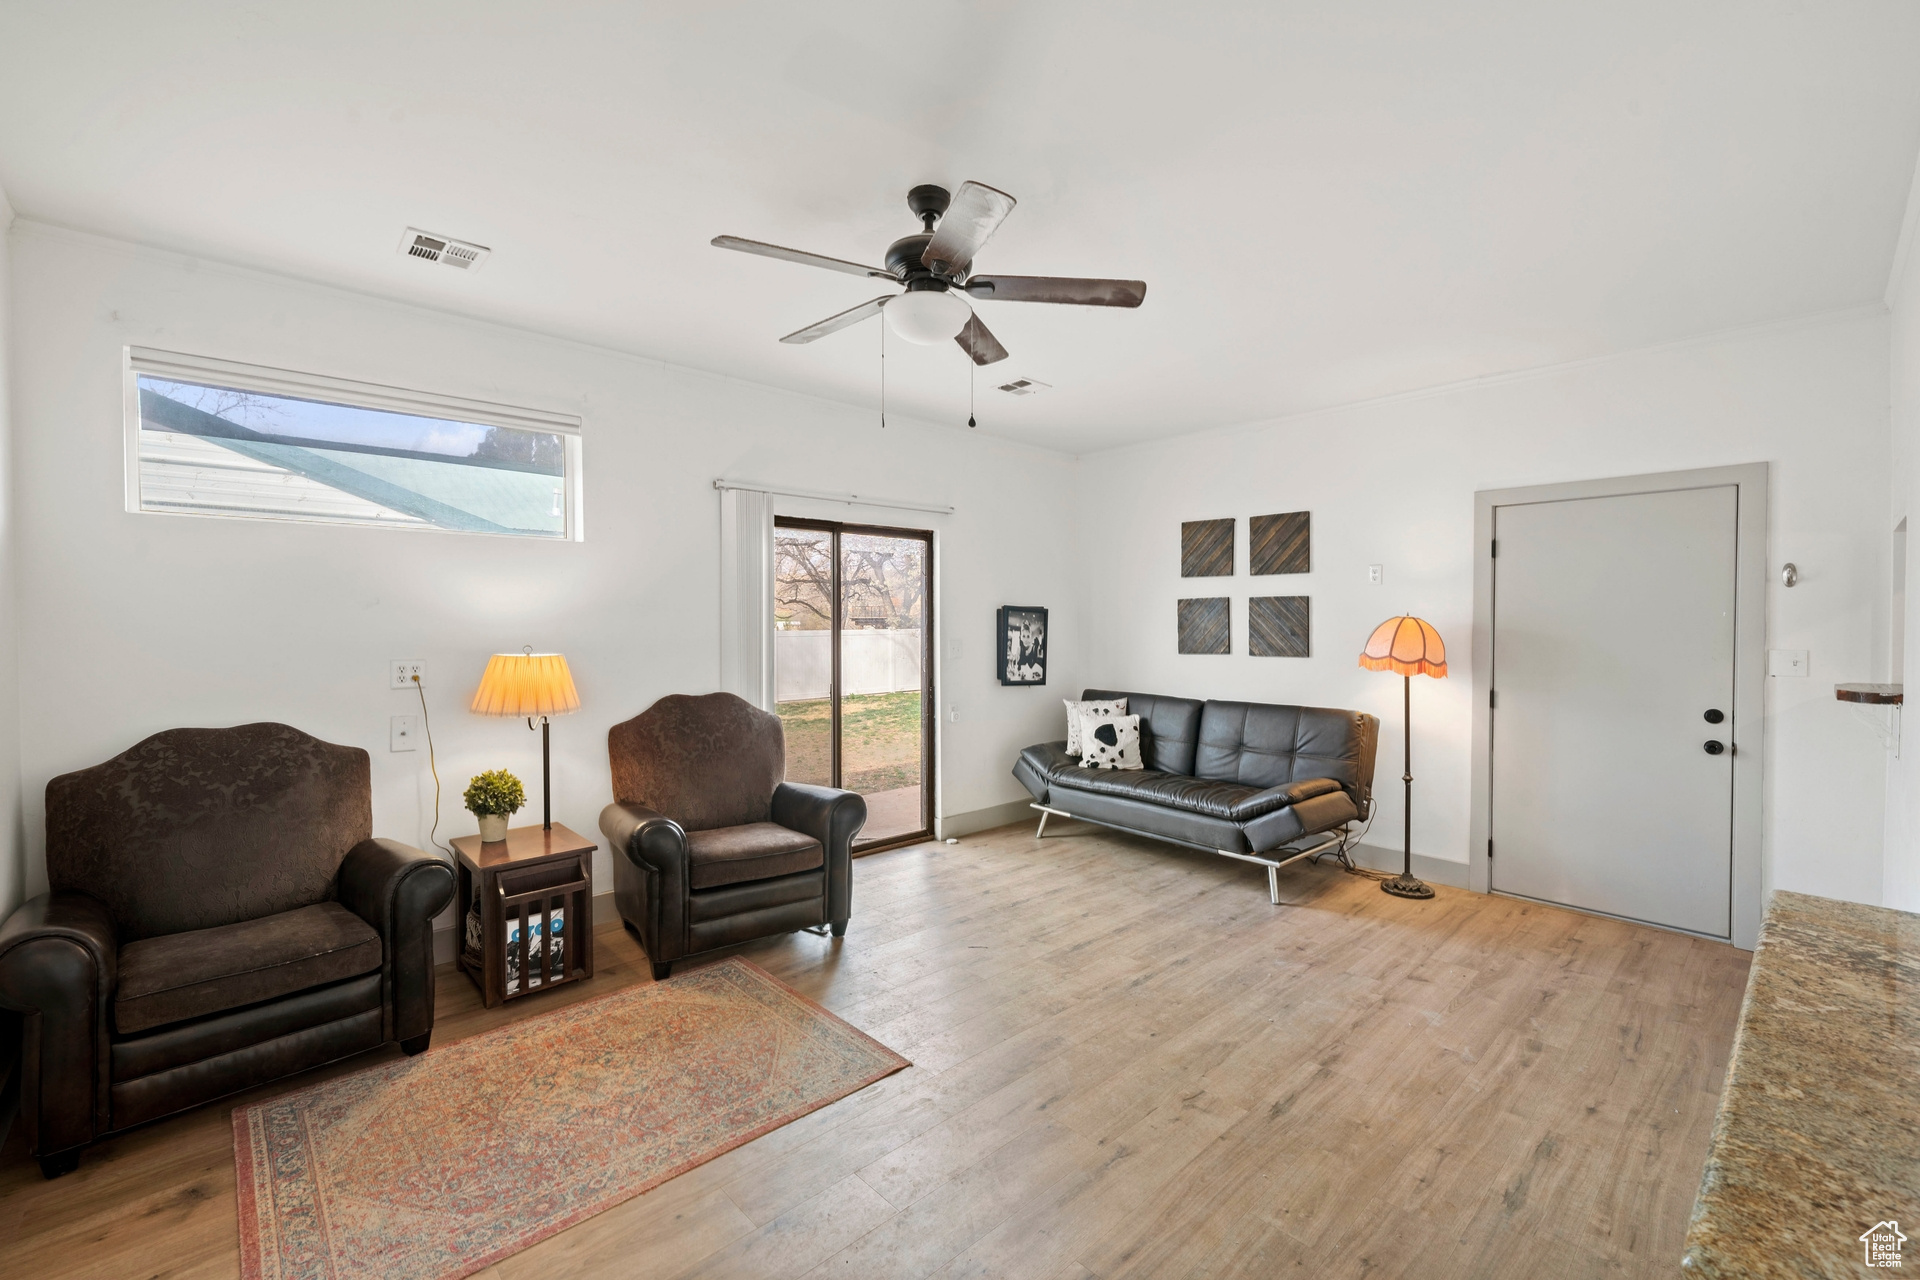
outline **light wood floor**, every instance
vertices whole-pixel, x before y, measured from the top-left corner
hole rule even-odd
[[[1283,906],[1270,906],[1260,868],[1071,825],[1040,843],[1027,825],[859,860],[852,927],[841,945],[803,934],[736,949],[915,1061],[915,1066],[497,1264],[487,1277],[1035,1277],[1403,1276],[1474,1278],[1675,1275],[1748,966],[1746,952],[1661,931],[1445,888],[1433,902],[1404,902],[1330,866],[1283,871]],[[228,1106],[212,1106],[100,1145],[70,1177],[44,1184],[15,1134],[0,1156],[0,1276],[233,1277],[239,1268]],[[598,934],[600,972],[590,984],[485,1012],[465,978],[442,969],[437,1044],[648,978],[638,948],[617,928]]]

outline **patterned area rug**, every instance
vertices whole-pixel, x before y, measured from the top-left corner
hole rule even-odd
[[[737,957],[654,985],[638,986],[233,1112],[243,1274],[251,1280],[460,1277],[475,1271],[909,1065],[900,1056]]]

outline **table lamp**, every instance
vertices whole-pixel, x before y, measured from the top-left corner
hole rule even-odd
[[[1447,675],[1444,643],[1433,625],[1411,615],[1391,618],[1376,627],[1368,639],[1358,662],[1365,669],[1391,671],[1403,675],[1405,823],[1404,841],[1405,859],[1401,876],[1380,882],[1382,890],[1396,896],[1425,899],[1434,897],[1433,888],[1411,875],[1411,752],[1410,697],[1411,675],[1423,674],[1442,679]]]
[[[559,654],[534,654],[529,647],[521,653],[494,654],[487,664],[469,709],[475,714],[527,718],[530,731],[537,716],[542,737],[543,793],[543,829],[552,830],[548,716],[573,712],[579,708],[580,701],[565,658]]]

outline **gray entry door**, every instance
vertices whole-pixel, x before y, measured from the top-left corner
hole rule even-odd
[[[1727,486],[1508,505],[1495,508],[1490,884],[1493,890],[1717,937],[1730,937],[1737,486]]]

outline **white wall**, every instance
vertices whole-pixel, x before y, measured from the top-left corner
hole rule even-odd
[[[15,577],[14,513],[15,509],[11,406],[13,397],[10,333],[14,332],[9,254],[3,251],[15,218],[4,191],[0,191],[0,920],[27,896],[28,873],[21,792],[16,665],[16,621],[18,614]]]
[[[1070,459],[966,431],[892,419],[883,432],[874,414],[584,346],[320,287],[20,222],[12,234],[16,327],[21,737],[34,745],[25,767],[28,893],[44,888],[44,785],[51,775],[98,762],[160,728],[275,719],[372,753],[375,831],[424,846],[434,798],[426,754],[388,751],[389,716],[418,709],[413,693],[385,688],[388,659],[423,658],[442,779],[440,839],[475,830],[458,797],[468,775],[488,766],[515,769],[538,810],[539,740],[517,721],[474,718],[464,710],[488,653],[528,644],[568,655],[584,709],[554,723],[554,818],[590,835],[609,796],[605,730],[667,693],[711,691],[718,677],[718,498],[710,483],[720,475],[953,504],[950,516],[782,500],[778,511],[936,529],[936,620],[943,624],[942,704],[959,706],[959,722],[941,716],[941,814],[965,814],[1023,796],[1007,770],[1020,746],[1050,736],[1058,703],[1049,690],[1003,689],[990,676],[993,611],[1006,602],[1049,602],[1057,611],[1055,663],[1063,687],[1078,683],[1072,556],[1035,550],[1071,547]],[[586,542],[562,544],[476,536],[127,513],[122,492],[121,349],[137,344],[583,414]]]
[[[1890,504],[1883,527],[1887,535],[1905,519],[1911,536],[1919,533],[1915,498],[1920,489],[1920,353],[1920,255],[1913,240],[1920,229],[1920,172],[1916,172],[1903,252],[1887,293],[1891,307],[1889,388],[1892,452]],[[1920,847],[1916,847],[1915,835],[1920,832],[1920,741],[1913,738],[1913,717],[1904,710],[1902,756],[1887,763],[1884,905],[1920,912]],[[1920,596],[1916,596],[1914,542],[1910,542],[1907,566],[1904,674],[1920,674]]]
[[[457,796],[469,773],[502,764],[537,779],[537,739],[513,722],[474,719],[463,708],[487,653],[527,643],[568,653],[587,707],[555,725],[555,817],[589,833],[607,796],[604,730],[666,692],[710,690],[717,680],[717,500],[709,481],[722,475],[952,502],[951,517],[782,501],[782,512],[930,526],[937,534],[943,816],[964,815],[1024,798],[1006,770],[1019,746],[1058,736],[1057,697],[1089,684],[1361,707],[1383,718],[1377,845],[1397,843],[1398,683],[1357,669],[1352,655],[1375,622],[1403,609],[1430,617],[1451,641],[1455,676],[1416,686],[1416,852],[1463,862],[1468,824],[1472,495],[1476,489],[1767,459],[1775,464],[1770,562],[1797,561],[1802,585],[1769,591],[1769,645],[1812,651],[1811,679],[1769,682],[1767,864],[1771,885],[1867,901],[1920,901],[1920,871],[1893,828],[1914,822],[1901,791],[1882,856],[1883,754],[1870,725],[1831,698],[1831,683],[1885,672],[1889,375],[1896,389],[1896,521],[1920,432],[1920,324],[1905,301],[1890,322],[1878,313],[1831,317],[1072,460],[957,429],[895,421],[882,433],[870,413],[546,337],[21,222],[11,230],[12,463],[17,501],[17,585],[19,735],[11,727],[13,636],[0,624],[0,902],[43,888],[43,784],[168,726],[280,719],[373,753],[376,829],[425,844],[433,795],[424,755],[387,751],[388,718],[414,705],[383,685],[388,658],[424,657],[442,772],[441,838],[472,829]],[[581,413],[586,419],[586,543],[561,545],[464,536],[127,514],[121,494],[120,350],[129,342]],[[1173,601],[1217,587],[1177,577],[1179,521],[1238,516],[1240,573],[1218,587],[1234,598],[1235,656],[1175,656]],[[990,672],[993,609],[1011,601],[1052,607],[1053,680],[1046,689],[1003,689]],[[1314,573],[1295,580],[1245,577],[1245,516],[1294,508],[1314,511]],[[1300,661],[1245,657],[1246,597],[1267,593],[1312,596],[1314,657]],[[1367,564],[1385,564],[1385,586],[1366,584]]]
[[[1881,899],[1882,750],[1872,730],[1832,697],[1835,681],[1871,679],[1883,659],[1883,518],[1887,487],[1887,320],[1875,310],[1668,347],[1090,457],[1078,478],[1082,527],[1100,530],[1084,563],[1089,603],[1081,664],[1100,687],[1362,708],[1383,719],[1376,790],[1381,806],[1370,844],[1398,847],[1400,818],[1401,681],[1357,668],[1356,655],[1373,625],[1401,611],[1432,620],[1449,644],[1450,678],[1414,681],[1415,853],[1462,862],[1467,858],[1470,772],[1471,676],[1473,493],[1483,489],[1765,460],[1772,462],[1771,565],[1796,561],[1801,585],[1769,591],[1769,645],[1811,650],[1810,679],[1768,682],[1766,863],[1773,886],[1874,903]],[[1246,516],[1303,509],[1313,512],[1313,573],[1297,577],[1246,577]],[[1255,593],[1311,596],[1312,658],[1246,657],[1246,598]],[[1220,658],[1175,654],[1175,600],[1220,593],[1233,597],[1234,655]],[[1177,561],[1180,521],[1237,516],[1236,577],[1181,580]],[[1368,585],[1367,565],[1384,565],[1384,585]]]

